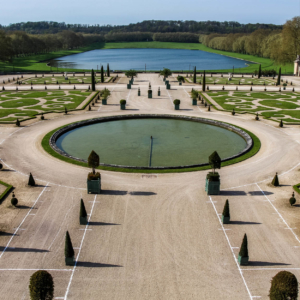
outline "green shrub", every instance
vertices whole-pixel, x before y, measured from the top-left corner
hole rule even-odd
[[[20,122],[18,118],[16,121],[16,126],[19,127],[20,126]]]
[[[259,116],[257,112],[255,119],[255,120],[259,120]]]
[[[209,164],[213,170],[213,173],[215,173],[215,169],[220,169],[221,167],[221,159],[217,152],[218,151],[214,151],[209,157]]]
[[[65,108],[65,113],[67,116],[68,111],[66,107]]]
[[[209,104],[208,107],[208,111],[211,111],[211,108]]]
[[[16,198],[14,192],[12,195],[11,203],[14,207],[15,206],[18,204],[18,199]]]
[[[209,172],[206,177],[207,180],[212,181],[218,181],[220,180],[220,176],[219,173],[215,172],[216,173],[210,172]]]
[[[178,99],[176,99],[173,101],[174,105],[180,105],[180,100]]]
[[[233,108],[232,115],[235,115],[235,110]]]
[[[297,279],[294,274],[291,273],[287,271],[282,271],[278,273],[272,278],[270,291],[269,294],[270,300],[297,300],[298,296],[298,283]]]
[[[168,78],[167,77],[172,75],[172,73],[170,69],[164,68],[163,71],[160,72],[160,75],[164,76],[164,78]]]
[[[222,215],[225,217],[230,217],[230,213],[229,204],[228,198],[225,203]]]
[[[28,183],[29,186],[35,186],[35,181],[32,174],[30,172]]]
[[[185,81],[184,77],[182,76],[178,76],[177,78],[178,82],[180,82],[184,83]]]
[[[92,168],[93,170],[93,174],[95,174],[95,168],[97,168],[98,167],[100,163],[100,159],[98,154],[93,150],[92,150],[88,158],[88,166]]]
[[[248,254],[248,247],[247,236],[245,233],[243,240],[239,254],[242,257],[246,257],[250,256]]]
[[[87,214],[83,200],[84,199],[81,199],[80,208],[80,217],[84,217],[83,218],[87,217]]]
[[[90,172],[92,173],[88,173],[88,180],[99,180],[97,179],[101,178],[101,176],[99,172],[94,173]]]
[[[283,122],[284,121],[280,120],[279,127],[283,127]]]
[[[192,99],[197,99],[197,98],[199,94],[199,92],[195,90],[192,90],[191,93]]]
[[[289,199],[289,201],[292,207],[296,202],[295,195],[293,191],[292,197]]]
[[[273,186],[279,186],[279,181],[277,171],[276,174],[273,179],[271,183]]]
[[[125,105],[126,104],[126,100],[122,99],[121,101],[120,99],[120,104]]]
[[[66,233],[65,242],[65,257],[74,257],[74,251],[70,237],[69,232],[68,234],[68,230]]]
[[[42,270],[40,270],[36,272],[30,277],[30,282],[29,286],[30,296],[31,300],[49,300],[53,299],[54,290],[54,286],[53,279],[51,275],[51,274],[46,271]]]

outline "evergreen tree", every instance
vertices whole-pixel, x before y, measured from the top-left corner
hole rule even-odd
[[[51,274],[46,271],[42,270],[40,270],[36,272],[30,277],[30,282],[29,286],[30,296],[31,300],[49,300],[53,299],[54,290],[54,286],[53,279],[51,275]]]
[[[87,217],[87,214],[83,200],[84,199],[81,199],[80,208],[80,217],[84,218]]]
[[[91,83],[92,91],[95,91],[95,78],[94,71],[92,68],[91,75]]]
[[[222,215],[225,217],[230,217],[229,203],[228,198],[225,203]]]
[[[271,183],[273,186],[279,186],[279,181],[277,171],[276,174],[273,179]]]
[[[19,127],[20,126],[20,122],[18,118],[16,121],[16,126]]]
[[[110,71],[109,64],[107,64],[107,76],[110,77]]]
[[[202,83],[202,91],[205,92],[206,88],[205,84],[206,86],[206,80],[205,69],[204,71]]]
[[[97,153],[92,150],[92,151],[89,156],[88,159],[88,166],[92,168],[93,170],[93,174],[95,174],[95,167],[96,169],[99,165],[100,159]]]
[[[281,81],[281,69],[280,67],[277,79],[277,85],[280,85]]]
[[[297,300],[298,298],[298,283],[297,279],[295,275],[287,271],[282,271],[278,273],[272,278],[270,291],[269,294],[270,300]]]
[[[283,123],[282,118],[279,124],[279,127],[283,127]]]
[[[68,258],[74,257],[74,251],[71,240],[70,236],[67,230],[65,240],[65,257],[70,257]]]
[[[212,169],[213,169],[213,173],[215,173],[215,169],[220,169],[221,167],[221,159],[217,152],[218,151],[214,151],[209,157],[209,163]]]
[[[262,74],[261,68],[261,64],[259,65],[258,78],[261,78]]]
[[[30,172],[28,183],[29,186],[35,186],[35,181],[32,174]]]
[[[101,67],[101,83],[105,82],[104,81],[104,75],[103,64]]]
[[[250,256],[248,254],[248,247],[247,236],[245,233],[243,240],[239,254],[242,257],[246,257]]]
[[[196,81],[196,65],[194,68],[194,73],[193,82],[195,85]]]

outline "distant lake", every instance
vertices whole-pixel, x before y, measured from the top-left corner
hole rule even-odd
[[[192,70],[195,65],[198,70],[209,70],[232,69],[234,65],[235,69],[247,67],[247,64],[253,64],[250,62],[200,50],[168,49],[99,49],[77,54],[66,56],[51,61],[49,65],[53,67],[81,69],[91,69],[100,70],[101,65],[103,65],[105,70],[108,62],[111,70],[127,70],[131,69],[140,70],[145,70],[145,63],[146,65],[146,69],[156,71],[162,70],[164,67],[173,70]]]

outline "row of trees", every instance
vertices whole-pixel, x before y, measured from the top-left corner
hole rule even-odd
[[[280,63],[289,63],[294,61],[300,50],[300,17],[296,17],[291,20],[287,21],[282,30],[259,29],[249,34],[235,33],[237,34],[221,34],[215,33],[207,35],[201,35],[198,41],[211,48],[226,51],[253,55],[261,57],[270,58]]]
[[[217,22],[219,21],[174,21],[152,20],[147,20],[135,24],[123,25],[103,25],[95,24],[97,25],[79,24],[67,24],[63,22],[44,21],[40,22],[24,22],[11,24],[7,26],[0,26],[0,28],[9,31],[17,31],[21,30],[31,34],[42,34],[57,33],[66,30],[71,30],[75,32],[105,34],[111,32],[175,32],[206,33],[250,33],[258,29],[282,29],[282,25],[264,24],[242,24],[232,21]]]
[[[156,33],[153,35],[153,39],[154,41],[169,42],[191,43],[195,43],[199,42],[199,35],[197,34],[185,32],[184,33],[178,32],[176,33]]]

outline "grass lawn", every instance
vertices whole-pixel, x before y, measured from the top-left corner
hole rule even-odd
[[[207,47],[199,43],[185,43],[159,42],[153,41],[151,42],[131,42],[109,43],[98,43],[85,47],[80,48],[73,50],[65,50],[44,54],[19,58],[14,59],[13,63],[3,64],[5,63],[0,63],[0,71],[35,71],[51,71],[51,67],[47,66],[46,61],[56,58],[68,55],[79,53],[96,49],[107,49],[140,48],[178,49],[200,50],[232,57],[257,63],[262,65],[262,69],[275,69],[278,71],[280,66],[282,69],[282,73],[293,73],[293,64],[283,65],[278,65],[271,60],[272,59],[258,57],[250,55],[215,50]],[[258,70],[258,65],[254,64],[235,71],[246,73],[252,73],[256,70]],[[74,69],[61,69],[52,68],[53,71],[79,71]],[[231,68],[226,70],[214,70],[214,72],[222,71],[223,72],[232,72]]]
[[[295,92],[267,92],[263,93],[251,92],[240,92],[236,91],[230,92],[223,91],[221,92],[208,92],[207,94],[225,110],[233,111],[233,109],[238,112],[250,112],[254,113],[257,112],[263,116],[278,121],[282,119],[285,122],[300,122],[300,94]]]
[[[263,77],[259,79],[257,78],[234,77],[229,81],[228,76],[224,77],[215,77],[208,75],[210,76],[206,76],[206,84],[211,84],[232,85],[253,85],[275,85],[276,83],[276,79],[269,78],[267,77]],[[203,77],[197,77],[197,82],[202,83]],[[192,78],[187,79],[191,82],[192,82]]]
[[[69,110],[76,109],[87,97],[91,95],[91,92],[81,91],[78,90],[74,91],[38,91],[28,91],[24,92],[18,91],[15,92],[7,91],[0,92],[0,121],[15,121],[17,118],[21,120],[29,118],[43,112],[56,111],[60,112],[65,110],[65,106]]]

